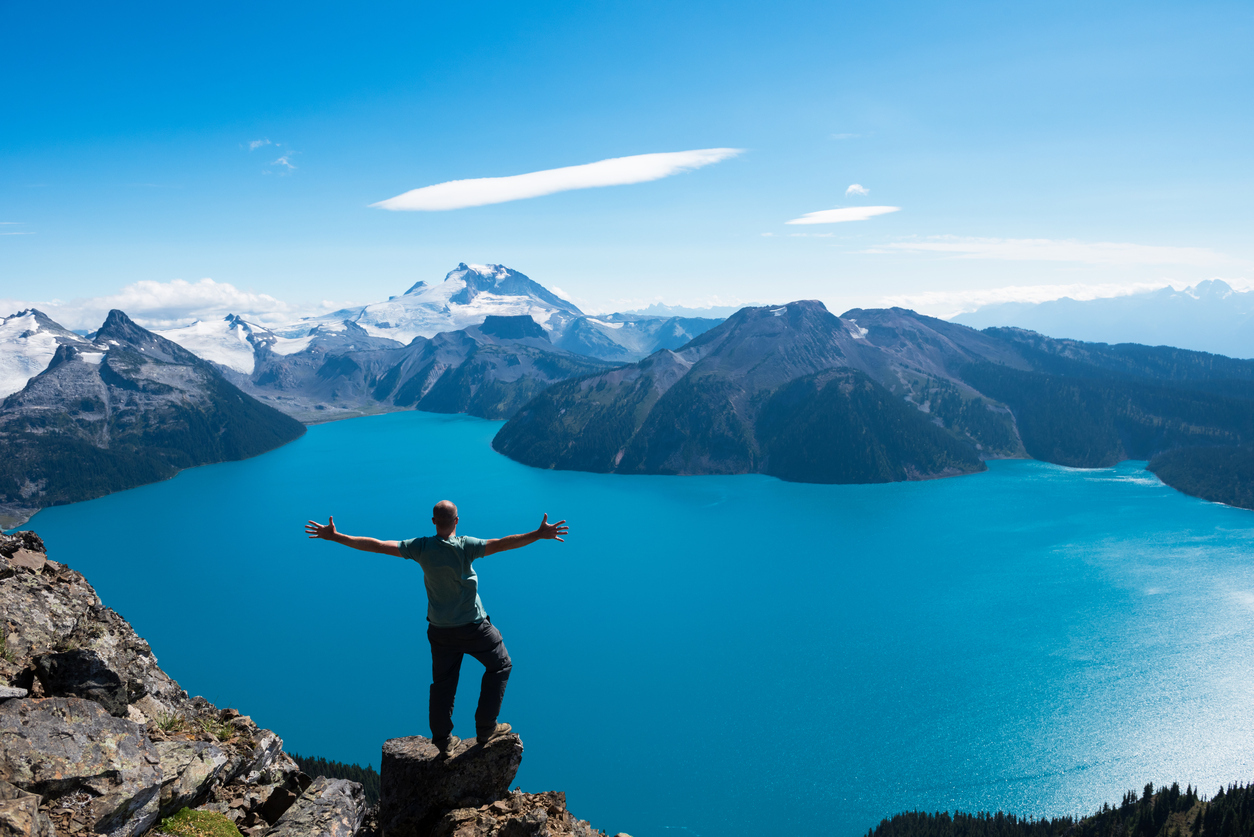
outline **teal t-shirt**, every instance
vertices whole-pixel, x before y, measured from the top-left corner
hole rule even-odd
[[[421,565],[428,597],[428,622],[439,627],[454,627],[483,621],[487,616],[477,592],[478,579],[471,562],[484,555],[485,540],[467,536],[456,536],[447,539],[431,536],[400,541],[399,549],[402,556]]]

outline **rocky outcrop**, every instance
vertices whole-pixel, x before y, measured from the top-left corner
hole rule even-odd
[[[81,830],[109,834],[139,834],[155,823],[159,813],[159,793],[162,780],[159,755],[140,724],[114,717],[97,703],[79,698],[14,699],[0,704],[0,779],[28,792],[54,799],[78,792],[90,793],[90,800],[77,811],[72,822]]]
[[[47,557],[37,534],[0,535],[0,620],[4,641],[0,653],[0,837],[137,837],[184,808],[212,811],[228,817],[246,837],[427,837],[433,833],[463,837],[604,836],[568,813],[563,794],[508,793],[521,761],[523,747],[518,735],[504,735],[481,746],[462,741],[444,760],[426,737],[394,739],[383,746],[381,806],[368,811],[363,786],[349,780],[307,777],[284,751],[281,739],[234,709],[220,709],[201,697],[191,697],[160,669],[149,647],[119,615],[104,605],[82,575]]]
[[[455,809],[442,817],[431,832],[432,837],[605,837],[605,832],[595,829],[586,821],[577,819],[566,808],[565,794],[560,792],[533,794],[514,791],[502,799],[477,807]],[[620,832],[616,837],[631,837]]]
[[[316,779],[270,829],[265,832],[265,837],[352,837],[359,830],[366,813],[366,802],[361,784],[342,779]]]
[[[42,834],[40,822],[49,821],[59,835],[100,834],[133,837],[181,808],[207,805],[224,812],[251,835],[269,829],[311,783],[282,749],[279,737],[232,709],[220,710],[202,697],[191,697],[159,667],[147,643],[115,612],[104,605],[82,575],[46,557],[42,541],[32,532],[0,537],[0,622],[4,640],[0,665],[0,784],[0,837],[7,826],[23,834]],[[32,798],[43,819],[29,814]]]
[[[456,744],[444,759],[429,738],[414,736],[389,740],[384,744],[381,767],[380,827],[383,837],[425,837],[443,816],[454,809],[479,806],[492,803],[505,796],[521,762],[523,747],[518,735],[510,734],[491,740],[484,746],[463,742]]]

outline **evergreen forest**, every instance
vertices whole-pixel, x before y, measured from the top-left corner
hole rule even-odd
[[[894,815],[866,833],[869,837],[1254,837],[1254,785],[1234,784],[1220,790],[1209,800],[1192,787],[1181,790],[1177,784],[1156,790],[1148,783],[1139,798],[1135,791],[1129,791],[1116,808],[1106,804],[1097,813],[1079,819],[1071,817],[1031,819],[1003,813],[937,813],[913,812]]]
[[[380,797],[380,775],[370,764],[363,768],[355,763],[349,764],[318,757],[302,756],[294,752],[288,753],[303,772],[313,778],[324,777],[331,779],[346,779],[360,783],[363,787],[368,806],[378,805]]]

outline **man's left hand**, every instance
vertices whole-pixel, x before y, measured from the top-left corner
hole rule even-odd
[[[545,513],[541,523],[536,531],[539,538],[544,539],[553,539],[564,542],[562,535],[568,534],[568,528],[564,519],[554,524],[549,524],[547,520],[547,513]]]

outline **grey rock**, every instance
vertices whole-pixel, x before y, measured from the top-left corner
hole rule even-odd
[[[92,831],[126,837],[143,832],[156,821],[162,779],[159,753],[137,724],[114,717],[96,702],[70,697],[9,700],[0,705],[0,779],[27,791],[53,798],[86,790],[93,796],[82,809]]]
[[[360,784],[342,779],[329,779],[322,777],[315,780],[273,826],[264,832],[265,837],[354,837],[365,816],[366,806],[364,791]]]
[[[0,701],[24,698],[28,696],[28,690],[23,688],[3,686],[0,686]]]
[[[116,717],[128,717],[127,690],[120,676],[110,668],[95,651],[80,649],[60,653],[44,654],[34,660],[36,676],[40,679],[46,695],[58,697],[77,697],[94,701],[100,704]]]
[[[39,807],[41,801],[39,795],[27,792],[7,782],[0,781],[0,837],[55,837],[56,833],[51,821]]]
[[[506,796],[521,762],[523,746],[518,734],[510,734],[491,740],[485,747],[461,742],[443,760],[431,740],[420,736],[392,739],[384,743],[381,765],[380,829],[383,837],[425,837],[436,823],[450,810],[492,803]]]
[[[85,577],[61,563],[49,560],[41,573],[18,571],[0,575],[0,623],[9,626],[5,640],[8,658],[0,657],[0,683],[27,688],[32,687],[28,673],[37,657],[73,648],[94,651],[108,668],[117,674],[125,685],[127,702],[134,703],[149,695],[148,707],[167,712],[182,709],[188,703],[185,693],[160,668],[148,644],[113,610],[104,606]],[[42,545],[35,533],[23,532],[0,541],[0,554]],[[140,703],[150,721],[156,721]]]
[[[560,792],[532,794],[515,791],[500,800],[474,808],[459,808],[444,815],[436,824],[431,833],[431,837],[533,837],[605,837],[605,833],[592,827],[587,821],[579,820],[566,809],[565,794]]]
[[[46,557],[42,554],[25,548],[18,548],[9,558],[9,563],[12,568],[38,573],[43,569],[47,561]]]
[[[219,777],[230,759],[221,748],[210,742],[184,740],[156,742],[154,746],[159,754],[162,779],[159,802],[161,816],[167,816],[174,813],[184,807],[194,807],[206,798],[214,781]]]

